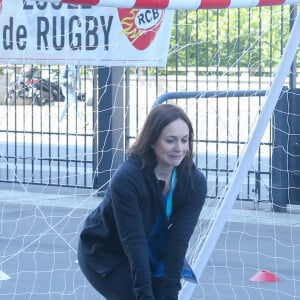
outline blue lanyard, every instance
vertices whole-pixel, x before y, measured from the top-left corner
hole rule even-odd
[[[175,167],[172,173],[171,181],[170,185],[170,189],[167,196],[166,205],[166,214],[169,220],[172,212],[172,203],[173,193],[176,177],[176,169]]]

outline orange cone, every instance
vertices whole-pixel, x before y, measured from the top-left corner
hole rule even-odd
[[[278,281],[281,279],[273,273],[269,271],[265,270],[262,270],[258,272],[251,278],[250,279],[251,281],[262,282],[273,282]]]

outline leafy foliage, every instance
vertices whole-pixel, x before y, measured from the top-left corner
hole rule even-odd
[[[274,7],[210,10],[184,11],[177,11],[175,17],[175,22],[170,47],[170,54],[168,62],[168,66],[177,69],[191,67],[198,68],[200,72],[206,68],[212,67],[227,68],[248,68],[250,72],[272,72],[272,68],[277,65],[279,61],[290,30],[290,11],[288,7],[274,6]]]

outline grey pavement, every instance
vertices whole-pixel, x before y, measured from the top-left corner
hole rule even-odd
[[[57,300],[76,299],[84,300],[101,299],[98,295],[84,278],[77,263],[76,250],[78,235],[85,218],[90,210],[97,206],[102,199],[96,193],[89,190],[64,189],[21,186],[10,186],[0,185],[0,247],[1,251],[0,270],[0,299],[27,300]],[[258,210],[253,210],[253,203],[237,201],[231,215],[220,236],[216,246],[196,288],[192,299],[224,300],[235,299],[276,300],[300,299],[300,209],[296,206],[288,206],[288,213],[276,213],[270,210],[270,203],[261,203]],[[280,280],[275,282],[254,282],[249,279],[262,270],[276,274]],[[206,205],[201,216],[202,220],[209,221],[214,217],[214,208]],[[197,235],[201,234],[201,229],[197,229],[190,244],[197,243]]]

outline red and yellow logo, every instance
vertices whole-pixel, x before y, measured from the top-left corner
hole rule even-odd
[[[121,33],[126,35],[128,39],[135,48],[139,50],[144,50],[150,46],[160,28],[163,18],[164,14],[164,10],[156,9],[142,9],[132,8],[130,9],[118,9],[118,13],[119,17],[122,27],[122,31]]]

